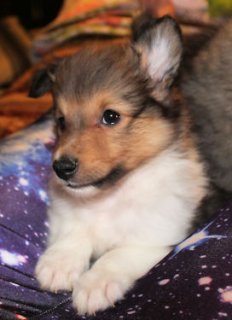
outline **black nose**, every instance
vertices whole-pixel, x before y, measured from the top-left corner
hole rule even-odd
[[[55,160],[53,163],[53,168],[59,178],[60,178],[67,181],[68,180],[73,177],[76,172],[78,168],[78,160],[76,159],[65,156],[64,156],[59,159],[60,160]]]

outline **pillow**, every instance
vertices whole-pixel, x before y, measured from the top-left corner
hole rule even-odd
[[[119,320],[123,319],[138,320],[160,319],[165,320],[175,319],[182,320],[190,319],[195,320],[230,318],[232,310],[232,203],[220,211],[206,225],[180,244],[162,261],[151,270],[146,276],[139,280],[127,296],[114,307],[98,313],[93,317],[78,316],[76,311],[72,309],[71,294],[64,292],[56,294],[41,290],[34,276],[34,269],[39,256],[45,247],[48,229],[48,223],[46,215],[46,209],[49,204],[47,192],[47,185],[51,164],[51,153],[54,143],[51,115],[48,115],[32,126],[1,141],[0,146],[0,305],[0,319],[37,319],[50,320],[55,319],[66,320],[82,319],[109,320]]]

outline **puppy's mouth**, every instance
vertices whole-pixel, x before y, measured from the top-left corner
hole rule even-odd
[[[110,171],[107,175],[103,177],[89,183],[84,184],[80,184],[70,181],[67,182],[67,187],[74,189],[81,189],[89,187],[95,187],[100,189],[107,188],[114,185],[126,174],[126,170],[120,166],[118,166]]]

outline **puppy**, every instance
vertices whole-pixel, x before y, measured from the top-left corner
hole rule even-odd
[[[40,258],[36,268],[36,275],[42,287],[55,292],[59,290],[72,290],[73,304],[80,314],[92,314],[113,305],[133,286],[136,280],[145,274],[170,251],[171,247],[185,238],[194,218],[196,210],[206,194],[207,182],[202,164],[191,132],[188,112],[174,83],[179,70],[182,54],[182,43],[180,31],[174,20],[168,17],[139,23],[133,41],[126,44],[97,49],[85,49],[64,60],[46,76],[42,72],[33,84],[31,94],[38,97],[51,88],[54,97],[57,134],[57,142],[53,157],[53,172],[50,185],[51,205],[49,209],[50,231],[47,248]]]

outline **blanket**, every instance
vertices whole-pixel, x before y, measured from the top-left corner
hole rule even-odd
[[[34,276],[34,269],[39,257],[45,248],[48,230],[46,211],[49,201],[47,190],[47,183],[51,168],[51,157],[54,141],[51,116],[48,115],[34,125],[3,140],[0,145],[0,305],[0,319],[6,320],[17,319],[63,320],[124,320],[152,320],[156,319],[169,320],[210,320],[231,319],[232,307],[232,203],[230,203],[216,213],[212,219],[174,248],[171,253],[159,263],[146,275],[140,279],[124,299],[117,303],[114,307],[98,313],[94,316],[79,316],[72,306],[71,296],[69,292],[62,292],[55,294],[41,290]]]

